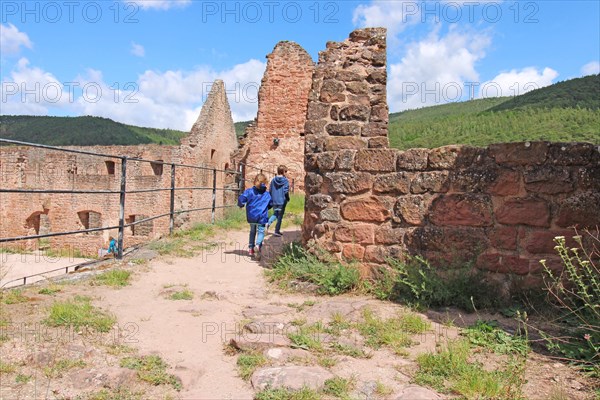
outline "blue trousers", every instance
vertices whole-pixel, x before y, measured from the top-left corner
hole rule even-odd
[[[285,212],[286,205],[285,204],[281,206],[275,205],[273,209],[274,211],[273,215],[270,217],[268,222],[270,226],[277,219],[277,223],[275,227],[275,232],[279,233],[281,227],[283,216]]]
[[[264,239],[265,225],[252,223],[250,224],[249,245],[249,249],[253,249],[255,246],[261,246]]]

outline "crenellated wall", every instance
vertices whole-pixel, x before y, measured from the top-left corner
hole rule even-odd
[[[593,227],[600,225],[600,148],[586,143],[554,143],[542,142],[497,144],[484,148],[464,146],[447,146],[435,149],[413,149],[402,151],[387,148],[387,107],[385,101],[385,32],[382,28],[354,31],[344,43],[329,43],[320,56],[309,99],[306,127],[305,167],[307,173],[305,182],[307,197],[303,230],[303,241],[310,246],[316,245],[346,260],[358,260],[367,269],[385,263],[388,257],[398,258],[407,253],[423,255],[435,265],[447,267],[471,262],[494,278],[505,283],[528,287],[540,285],[541,259],[547,259],[550,268],[560,268],[561,264],[553,251],[555,236],[573,236],[572,226]]]

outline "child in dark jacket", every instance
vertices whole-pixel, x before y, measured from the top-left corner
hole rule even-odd
[[[254,180],[254,186],[244,191],[240,196],[238,200],[238,206],[241,208],[246,206],[247,221],[250,225],[249,246],[249,256],[255,256],[255,260],[260,260],[261,255],[262,243],[264,239],[265,226],[268,221],[268,209],[272,206],[270,193],[266,191],[267,180],[266,176],[262,174],[258,174]]]
[[[280,231],[283,217],[286,205],[289,200],[289,182],[285,175],[287,172],[287,167],[283,165],[279,165],[277,171],[278,175],[271,181],[269,191],[271,194],[274,212],[268,222],[266,227],[268,232],[269,227],[276,219],[277,221],[275,228],[274,236],[282,236]]]

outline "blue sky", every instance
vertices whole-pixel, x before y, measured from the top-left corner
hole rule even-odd
[[[257,108],[256,93],[265,68],[265,57],[280,40],[290,40],[299,43],[316,60],[328,41],[343,41],[353,29],[368,26],[388,27],[388,100],[391,112],[477,97],[518,94],[559,81],[600,72],[600,1],[406,1],[206,1],[175,0],[101,1],[4,1],[0,1],[0,113],[40,115],[96,115],[135,125],[190,130],[213,80],[219,78],[225,80],[234,121],[254,119]]]

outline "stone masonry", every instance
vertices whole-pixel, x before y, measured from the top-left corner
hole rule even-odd
[[[170,162],[221,169],[228,168],[231,153],[237,146],[231,114],[222,81],[216,81],[207,97],[197,122],[180,146],[147,145],[127,146],[88,146],[67,148],[106,154],[128,156],[126,191],[171,187],[171,170],[169,165],[163,165],[157,162]],[[120,160],[23,146],[1,146],[0,151],[0,185],[4,188],[88,190],[120,190],[121,172]],[[117,226],[119,221],[119,194],[42,194],[0,193],[0,237],[15,237],[99,227]],[[0,244],[4,246],[33,249],[43,247],[75,249],[84,253],[93,254],[107,241],[109,234],[116,237],[117,229],[109,231],[96,232]],[[169,212],[170,191],[161,192],[127,193],[126,198],[125,218],[126,223]],[[124,243],[126,247],[165,235],[169,232],[169,218],[164,217],[125,229]],[[212,190],[177,190],[175,198],[175,210],[210,207],[212,203]],[[213,171],[176,167],[175,176],[177,187],[212,187]],[[177,214],[175,221],[177,227],[187,224],[210,221],[210,211],[197,211],[191,213]],[[232,180],[231,174],[219,172],[217,176],[217,188]],[[217,206],[223,205],[226,192],[218,191]],[[138,162],[135,158],[154,160],[158,163]],[[217,217],[223,212],[217,208]]]
[[[438,266],[448,267],[473,262],[493,280],[501,281],[508,289],[541,285],[541,259],[547,259],[550,268],[560,268],[561,264],[553,249],[555,236],[574,236],[571,227],[594,227],[600,225],[600,148],[586,143],[550,143],[544,142],[497,144],[484,148],[464,146],[447,146],[435,149],[413,149],[402,151],[387,148],[388,110],[386,104],[385,29],[366,29],[353,32],[343,43],[328,43],[325,51],[321,52],[314,76],[307,112],[305,158],[307,199],[303,235],[305,244],[322,248],[344,260],[359,260],[366,273],[385,262],[388,257],[399,258],[406,254],[421,254]]]
[[[267,66],[261,84],[258,96],[259,104],[257,117],[254,123],[248,127],[244,146],[241,150],[238,158],[250,165],[266,171],[276,171],[278,165],[283,164],[288,167],[288,178],[295,181],[296,189],[303,190],[304,178],[303,158],[304,139],[303,137],[306,113],[308,93],[311,86],[314,64],[308,53],[300,46],[294,42],[282,41],[277,44],[272,53],[267,56]],[[249,168],[247,175],[250,180],[258,171]],[[275,144],[273,139],[278,139],[279,143]]]

